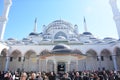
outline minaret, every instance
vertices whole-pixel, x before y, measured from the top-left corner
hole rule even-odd
[[[117,7],[117,0],[109,0],[109,2],[111,6],[113,14],[113,18],[115,22],[117,29],[119,40],[120,38],[120,13],[118,8]]]
[[[35,18],[34,27],[34,33],[38,32],[37,31],[37,18]]]
[[[84,18],[84,29],[86,33],[87,31],[87,26],[85,16]]]
[[[5,30],[6,24],[8,20],[8,16],[10,8],[12,4],[12,0],[4,0],[4,7],[2,16],[0,16],[0,40],[2,40],[3,39]]]
[[[74,31],[77,35],[78,33],[78,27],[75,23],[74,27]]]

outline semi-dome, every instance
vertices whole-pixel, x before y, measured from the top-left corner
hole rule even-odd
[[[67,45],[63,44],[59,44],[55,46],[54,46],[53,50],[60,49],[69,49],[71,48]]]
[[[67,38],[63,36],[59,36],[55,39],[60,39],[65,40]]]
[[[61,52],[64,53],[68,52],[72,52],[71,51],[70,47],[64,44],[59,44],[55,46],[52,50],[52,52],[59,52],[57,53]]]
[[[80,41],[76,38],[72,38],[72,39],[69,40],[71,41]]]

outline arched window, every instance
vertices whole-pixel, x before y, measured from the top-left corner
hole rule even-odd
[[[56,33],[54,37],[54,39],[59,39],[60,35],[61,36],[65,38],[67,38],[67,36],[64,32],[60,31]]]

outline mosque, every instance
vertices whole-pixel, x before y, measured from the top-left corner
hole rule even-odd
[[[1,38],[0,45],[0,71],[5,70],[5,71],[9,70],[14,71],[18,70],[31,71],[43,71],[50,72],[48,71],[62,72],[77,70],[75,71],[91,70],[116,70],[116,71],[120,70],[120,41],[118,38],[118,40],[113,38],[107,37],[103,39],[99,39],[95,37],[92,33],[87,31],[87,26],[86,21],[84,18],[84,23],[85,31],[81,35],[78,31],[78,26],[75,24],[74,26],[72,23],[62,20],[56,20],[52,22],[48,25],[44,25],[43,27],[43,31],[41,33],[37,33],[36,31],[37,25],[37,19],[35,19],[35,22],[34,31],[27,35],[29,36],[20,40],[15,40],[14,38],[10,38],[6,40],[2,40],[4,35],[5,26],[7,22],[9,10],[12,3],[12,1],[10,0],[4,0],[4,12],[2,16],[0,16],[0,40]],[[119,37],[120,39],[120,13],[117,7],[116,0],[109,0],[109,2],[111,6],[114,17],[113,18],[116,24],[116,25],[118,32]]]

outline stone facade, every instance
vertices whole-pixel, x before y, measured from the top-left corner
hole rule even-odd
[[[78,31],[78,27],[76,24],[74,25],[70,23],[63,20],[56,20],[52,22],[49,25],[45,26],[44,24],[43,28],[43,31],[40,33],[36,32],[37,27],[36,23],[36,19],[35,21],[35,27],[34,31],[29,34],[28,37],[24,38],[21,40],[17,40],[13,38],[9,38],[8,40],[0,42],[0,53],[1,51],[0,58],[1,62],[0,63],[0,70],[9,70],[14,71],[18,70],[31,71],[45,71],[47,72],[51,71],[55,71],[56,73],[60,71],[71,71],[75,70],[79,71],[88,70],[120,70],[120,40],[115,39],[108,37],[101,39],[96,38],[92,33],[88,32],[84,32],[80,34]],[[86,28],[86,24],[85,22],[85,26]],[[109,0],[111,1],[113,0]]]

